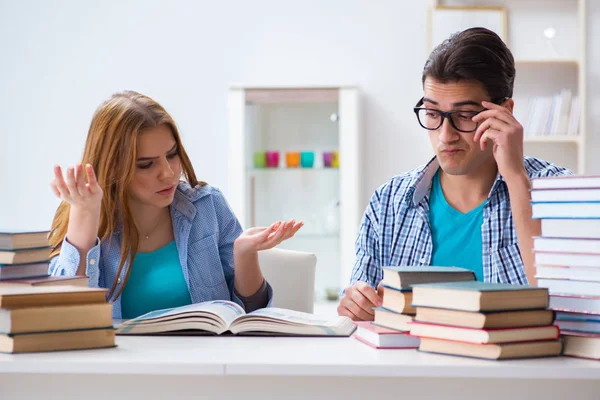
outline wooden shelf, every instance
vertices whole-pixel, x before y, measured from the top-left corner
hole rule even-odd
[[[272,89],[267,88],[263,89],[258,88],[256,89],[247,89],[245,92],[245,102],[248,104],[269,104],[302,103],[337,103],[339,98],[339,89],[335,88],[303,88],[294,89],[290,88]]]
[[[570,136],[562,135],[552,136],[549,135],[545,136],[524,136],[524,143],[571,143],[578,144],[580,141],[580,136]]]
[[[296,167],[298,168],[290,168],[284,167],[274,168],[266,167],[264,168],[248,168],[248,172],[255,173],[280,173],[303,172],[311,172],[334,171],[339,171],[339,168],[328,167],[308,168]]]
[[[515,65],[529,65],[538,66],[546,64],[547,65],[572,65],[578,68],[579,64],[579,61],[575,59],[560,59],[519,59],[515,60]]]

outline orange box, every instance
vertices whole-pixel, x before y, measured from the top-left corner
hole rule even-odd
[[[287,152],[286,155],[286,164],[288,168],[295,168],[299,167],[300,161],[300,153],[298,152]]]

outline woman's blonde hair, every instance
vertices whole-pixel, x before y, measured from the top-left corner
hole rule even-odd
[[[174,121],[164,108],[149,97],[133,91],[126,91],[115,94],[97,109],[91,121],[81,164],[91,164],[96,174],[99,185],[103,191],[99,229],[98,235],[101,241],[109,240],[120,225],[122,230],[121,255],[118,269],[107,298],[118,298],[126,284],[130,271],[128,267],[125,281],[116,295],[117,279],[121,274],[126,261],[132,263],[137,251],[140,234],[132,216],[127,188],[132,180],[136,167],[138,133],[165,123],[171,130],[176,143],[184,177],[192,187],[205,183],[198,181],[188,156],[181,142],[180,136]],[[58,255],[68,227],[70,206],[68,202],[62,202],[57,209],[52,225],[49,238],[52,248],[51,257]]]

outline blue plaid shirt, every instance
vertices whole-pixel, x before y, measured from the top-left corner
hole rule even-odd
[[[439,167],[439,163],[435,157],[428,164],[395,177],[375,191],[364,214],[356,243],[356,261],[352,272],[350,286],[361,280],[376,288],[383,276],[382,266],[405,266],[430,265],[433,251],[432,239],[429,221],[429,196],[432,179]],[[526,284],[527,280],[524,269],[511,210],[508,190],[504,179],[498,174],[490,192],[487,203],[483,210],[483,224],[481,225],[484,281],[518,284]],[[572,175],[570,171],[547,162],[530,157],[525,157],[524,163],[530,179],[549,176]]]
[[[240,224],[220,191],[208,185],[192,187],[187,183],[182,182],[178,186],[170,208],[176,245],[183,274],[193,303],[211,300],[229,300],[234,301],[244,307],[242,300],[234,292],[234,272],[233,243],[242,232]],[[100,242],[86,254],[86,273],[89,277],[89,286],[94,287],[110,288],[116,277],[118,280],[117,291],[125,280],[125,267],[119,277],[116,276],[120,259],[121,245],[121,234],[118,230],[109,241]],[[65,239],[62,244],[61,253],[50,260],[49,274],[59,276],[75,276],[80,260],[79,251]],[[121,295],[113,302],[113,318],[121,319]],[[269,305],[272,299],[272,288],[267,284]]]

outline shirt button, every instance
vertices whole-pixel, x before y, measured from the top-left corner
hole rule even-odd
[[[121,282],[121,278],[118,278],[117,281],[118,284],[122,283]]]
[[[424,259],[426,258],[421,258],[420,261],[421,264],[424,264],[426,260]]]
[[[94,259],[90,259],[89,262],[90,265],[94,265],[96,264],[96,260]]]

